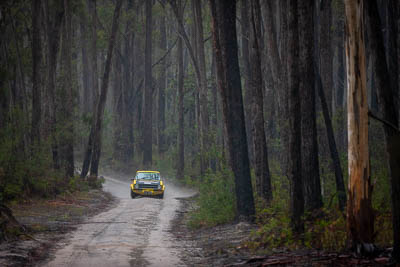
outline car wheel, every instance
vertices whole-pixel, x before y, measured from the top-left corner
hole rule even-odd
[[[159,195],[159,198],[162,199],[164,198],[164,193],[163,193]]]
[[[132,199],[134,199],[136,196],[136,194],[131,190],[130,189],[130,194]]]

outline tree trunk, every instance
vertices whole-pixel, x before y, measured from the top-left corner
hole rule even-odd
[[[263,86],[261,60],[261,50],[260,46],[261,30],[261,22],[260,5],[259,0],[251,0],[251,24],[252,28],[251,40],[252,48],[250,51],[250,57],[252,77],[251,82],[252,103],[251,107],[252,119],[252,130],[254,145],[254,165],[256,180],[256,189],[257,195],[263,199],[268,203],[272,200],[272,191],[271,180],[268,161],[268,156],[265,132],[264,127],[263,90]]]
[[[84,4],[84,11],[80,11],[80,41],[82,57],[82,74],[83,94],[82,109],[83,113],[87,116],[93,109],[93,96],[91,92],[93,79],[92,76],[92,71],[90,71],[90,68],[88,56],[88,44],[89,40],[88,35],[88,21],[86,13],[86,4]]]
[[[215,147],[219,147],[220,141],[219,143],[218,126],[219,115],[218,106],[217,86],[216,70],[215,53],[212,51],[211,74],[210,81],[211,79],[212,101],[212,111],[213,115],[211,123],[213,129],[214,137],[214,145]],[[213,158],[211,159],[210,166],[214,173],[216,172],[218,163],[218,159],[217,155],[214,154]]]
[[[196,30],[195,29],[196,40],[195,44],[192,46],[187,35],[184,27],[183,18],[179,13],[176,2],[175,0],[168,0],[171,6],[177,20],[179,32],[185,43],[195,71],[197,84],[199,91],[199,111],[200,141],[201,173],[203,174],[209,165],[209,161],[206,156],[209,145],[209,117],[208,113],[207,86],[207,82],[205,68],[204,43],[203,36],[201,9],[200,7],[196,7],[198,1],[193,2],[193,10],[195,14]]]
[[[333,81],[332,77],[333,73],[333,59],[332,46],[331,42],[335,39],[332,36],[331,24],[332,14],[331,0],[321,3],[319,19],[320,23],[319,31],[319,54],[317,54],[314,69],[316,81],[317,92],[321,102],[321,107],[327,133],[327,137],[330,153],[332,159],[335,176],[336,190],[338,199],[339,209],[343,212],[346,205],[346,194],[345,190],[342,170],[339,155],[336,144],[331,118],[330,111],[332,100],[331,98],[334,93]],[[326,94],[331,97],[326,98]]]
[[[319,168],[317,135],[315,102],[314,71],[314,62],[313,58],[314,44],[314,40],[313,36],[314,30],[314,3],[311,1],[298,1],[299,31],[299,74],[302,78],[299,85],[301,94],[301,114],[305,114],[301,118],[302,168],[303,192],[305,209],[309,211],[321,208],[323,205],[322,201]]]
[[[333,33],[332,37],[333,49],[333,67],[332,73],[333,79],[332,95],[331,102],[327,102],[329,106],[331,106],[332,117],[339,115],[340,120],[339,121],[338,129],[335,133],[336,137],[338,151],[344,153],[347,149],[347,133],[346,129],[347,125],[345,113],[346,109],[345,84],[346,84],[344,43],[344,1],[335,1],[332,11],[332,23]]]
[[[252,122],[251,115],[252,97],[250,83],[252,78],[251,73],[249,57],[249,41],[250,37],[249,34],[250,30],[249,21],[249,11],[248,0],[240,0],[241,6],[240,12],[241,14],[241,45],[242,59],[244,81],[244,105],[245,117],[246,131],[249,154],[250,163],[254,163],[253,159],[254,155],[254,146],[252,136]]]
[[[31,141],[32,145],[40,145],[41,137],[40,131],[41,125],[41,117],[42,109],[41,96],[42,98],[41,89],[42,77],[41,73],[42,57],[41,34],[40,30],[42,17],[41,14],[41,0],[33,0],[32,3],[32,110]]]
[[[93,151],[92,155],[91,164],[90,174],[97,177],[98,173],[98,169],[101,151],[102,124],[103,123],[104,111],[107,98],[108,86],[109,77],[112,59],[113,50],[116,38],[117,31],[119,22],[120,11],[122,3],[122,0],[118,0],[115,7],[112,24],[111,35],[109,41],[107,55],[105,65],[104,73],[102,81],[101,87],[95,120],[95,128],[93,132]]]
[[[320,50],[320,64],[320,71],[322,82],[324,86],[325,93],[327,103],[332,103],[332,91],[333,87],[332,70],[333,59],[332,50],[332,42],[331,31],[332,25],[331,23],[332,19],[332,15],[331,0],[326,0],[321,3],[319,18],[320,17],[319,29],[320,45],[319,52]],[[329,114],[332,115],[331,110],[331,105],[329,105]]]
[[[370,177],[370,173],[368,143],[368,106],[367,101],[366,78],[364,43],[363,6],[363,1],[359,1],[345,0],[346,32],[346,40],[345,44],[346,50],[347,83],[348,92],[347,97],[348,109],[347,113],[348,125],[348,155],[349,175],[348,188],[347,221],[348,246],[359,251],[364,247],[369,248],[363,244],[371,244],[373,241],[374,227],[374,218],[371,201],[372,189]]]
[[[201,137],[200,141],[201,153],[201,174],[204,174],[209,167],[209,156],[208,156],[210,144],[209,122],[208,105],[208,91],[205,60],[204,48],[203,27],[202,22],[203,22],[201,6],[201,1],[194,0],[195,22],[197,33],[197,45],[196,43],[197,58],[199,63],[200,77],[200,90],[199,94],[200,114],[200,119]]]
[[[167,66],[167,60],[163,59],[161,63],[161,67],[159,80],[158,93],[158,149],[160,156],[166,151],[165,134],[165,93],[167,82],[166,78]],[[160,19],[160,48],[164,55],[167,51],[167,41],[166,22],[165,15],[163,12]]]
[[[177,174],[177,179],[184,179],[184,101],[183,103],[184,97],[184,78],[183,55],[183,50],[182,37],[178,37],[177,57],[178,63],[178,138],[177,142],[178,146],[178,151]],[[182,12],[181,1],[182,0],[178,0],[178,4],[179,12]]]
[[[264,22],[267,55],[270,68],[275,89],[277,93],[277,101],[276,105],[278,113],[278,120],[283,149],[281,157],[282,157],[283,169],[285,169],[284,173],[286,173],[286,165],[288,158],[288,125],[287,121],[288,115],[288,80],[286,70],[287,51],[283,48],[283,52],[280,57],[273,18],[274,18],[271,1],[261,1],[264,18]],[[286,44],[287,33],[283,32],[282,40],[284,48],[286,47],[285,42]],[[282,16],[288,11],[284,10]]]
[[[113,74],[114,72],[113,79],[114,83],[112,87],[113,97],[113,126],[114,130],[113,137],[113,160],[117,161],[122,162],[124,158],[124,149],[125,145],[123,141],[124,141],[124,134],[123,129],[125,105],[124,104],[126,96],[123,91],[124,90],[123,83],[123,75],[126,71],[122,72],[122,60],[127,60],[117,55],[114,57],[114,61]],[[121,38],[116,39],[116,48],[119,49],[121,48]]]
[[[395,101],[395,96],[398,90],[398,84],[397,79],[398,71],[396,62],[390,63],[392,55],[389,58],[389,62],[386,62],[384,41],[381,29],[381,23],[378,11],[378,6],[375,0],[373,1],[365,1],[365,7],[367,18],[367,22],[368,42],[372,61],[373,73],[375,73],[378,98],[381,112],[385,120],[398,128],[398,108]],[[400,160],[400,133],[388,125],[384,125],[385,140],[388,159],[391,186],[392,206],[393,234],[393,250],[392,257],[399,262],[400,260],[400,168],[399,164]],[[391,8],[389,8],[389,28],[395,27],[395,20]],[[389,36],[389,39],[396,38],[395,30],[389,30],[393,36]],[[389,44],[389,51],[395,49]],[[395,48],[397,46],[392,44]]]
[[[60,138],[60,145],[62,153],[63,163],[65,170],[66,177],[73,177],[74,173],[74,146],[73,148],[74,138],[73,115],[74,105],[72,81],[72,45],[71,10],[70,1],[64,0],[65,16],[63,38],[63,65],[64,69],[63,82],[63,94],[64,98],[61,104],[62,109],[62,113],[60,116],[65,126],[65,132]]]
[[[22,47],[19,45],[23,42],[22,38],[18,38],[17,33],[17,23],[14,18],[11,18],[11,26],[14,34],[12,35],[15,42],[16,61],[15,68],[16,75],[15,78],[15,85],[16,93],[14,98],[16,105],[22,113],[21,117],[27,124],[29,120],[29,114],[27,109],[28,105],[27,89],[25,83],[26,83],[25,78],[25,74],[23,66],[22,57]],[[22,134],[22,139],[19,145],[21,152],[25,155],[30,138],[27,131]]]
[[[93,109],[93,113],[92,115],[94,118],[97,107],[97,104],[99,92],[98,77],[97,50],[97,5],[96,0],[88,0],[89,2],[89,9],[91,16],[91,39],[90,46],[91,44],[90,55],[91,59],[92,83],[93,88],[92,89],[92,97],[93,103],[92,105]],[[94,120],[93,118],[91,119]]]
[[[291,226],[294,233],[297,234],[304,232],[304,223],[301,217],[303,216],[304,210],[304,199],[303,192],[301,150],[301,103],[299,87],[299,47],[298,24],[298,17],[297,0],[289,0],[288,43],[288,75],[289,109],[289,150],[288,173],[289,180],[291,181],[290,192],[290,200]]]
[[[211,11],[212,15],[212,32],[214,44],[214,49],[216,54],[218,85],[223,105],[224,120],[227,134],[230,162],[235,179],[236,204],[239,220],[247,220],[252,219],[255,213],[253,194],[251,181],[246,132],[245,128],[243,104],[239,65],[238,60],[238,53],[236,27],[236,1],[224,0],[210,0]]]
[[[48,128],[51,141],[51,145],[53,161],[53,169],[60,169],[59,155],[59,151],[56,128],[57,121],[56,116],[57,111],[56,106],[56,96],[55,92],[56,84],[57,57],[59,49],[61,27],[64,16],[64,9],[62,4],[58,3],[59,4],[50,10],[50,8],[45,0],[45,6],[47,17],[46,27],[47,27],[47,75],[47,87],[48,105],[46,108],[46,131]]]
[[[338,197],[339,207],[340,210],[343,211],[346,205],[346,194],[345,190],[342,170],[339,156],[336,145],[332,124],[329,113],[328,105],[325,96],[323,86],[321,78],[316,71],[317,75],[317,87],[323,113],[325,125],[327,132],[328,142],[331,156],[334,167],[335,175],[336,189]]]
[[[152,17],[152,1],[146,1],[145,5],[146,23],[146,33],[145,56],[145,72],[144,76],[145,78],[144,83],[145,87],[144,92],[144,117],[144,138],[143,142],[144,146],[143,157],[143,165],[147,168],[151,167],[152,161],[152,110],[153,100],[152,93],[152,30],[153,26]]]
[[[92,109],[93,107],[91,122],[91,128],[88,139],[88,144],[85,150],[84,158],[83,163],[81,174],[81,178],[85,177],[88,173],[91,162],[93,149],[94,131],[96,122],[95,121],[95,115],[97,111],[98,101],[98,78],[97,55],[97,11],[96,0],[89,0],[89,9],[91,16],[91,39],[90,46],[91,44],[90,55],[91,66],[92,90],[92,100],[93,98]]]
[[[122,112],[121,117],[122,121],[121,128],[122,126],[121,138],[122,143],[121,156],[122,162],[128,166],[132,166],[133,159],[135,150],[134,145],[135,138],[134,137],[133,122],[135,106],[135,101],[137,101],[136,93],[138,89],[136,89],[134,80],[136,72],[134,68],[135,66],[135,59],[134,54],[137,49],[134,44],[135,40],[135,31],[131,30],[137,26],[137,17],[135,14],[134,18],[128,20],[126,26],[125,31],[124,46],[124,53],[125,57],[121,58],[123,63],[122,80],[122,95],[121,104]],[[131,12],[134,7],[132,0],[128,2],[127,12]]]

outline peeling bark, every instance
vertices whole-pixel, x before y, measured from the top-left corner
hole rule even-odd
[[[347,97],[348,109],[347,113],[348,123],[348,163],[349,173],[348,190],[347,213],[347,224],[348,246],[359,251],[363,248],[369,248],[369,244],[373,243],[374,229],[374,217],[372,207],[372,188],[370,176],[368,141],[368,111],[366,81],[366,68],[365,63],[364,40],[363,1],[359,1],[345,0],[345,6],[346,24],[345,31],[346,38],[345,47],[346,54],[347,84],[348,90]]]

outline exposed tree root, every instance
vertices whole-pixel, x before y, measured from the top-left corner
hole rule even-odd
[[[20,236],[25,233],[25,227],[20,224],[14,217],[11,210],[6,206],[2,204],[0,204],[0,243],[4,241],[8,241],[17,239]]]

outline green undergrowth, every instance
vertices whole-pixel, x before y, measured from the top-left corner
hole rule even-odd
[[[312,213],[305,213],[304,218],[305,233],[299,236],[294,235],[290,227],[290,219],[288,211],[274,208],[272,206],[258,211],[257,218],[258,229],[251,234],[250,240],[246,242],[246,247],[254,251],[267,250],[273,248],[277,248],[284,247],[289,249],[308,248],[318,249],[337,252],[345,249],[347,236],[346,231],[346,223],[344,214],[337,209],[328,209],[324,208]],[[393,237],[391,219],[391,214],[388,212],[383,212],[375,211],[375,244],[381,247],[391,247]]]
[[[257,251],[267,249],[284,247],[290,249],[296,249],[305,247],[310,248],[327,250],[332,251],[340,251],[345,247],[346,237],[346,232],[345,221],[340,211],[336,210],[320,210],[312,214],[305,214],[304,218],[305,226],[304,234],[298,236],[293,233],[290,226],[290,218],[287,210],[277,209],[272,206],[257,211],[257,219],[258,229],[252,233],[250,240],[245,245],[252,250]]]
[[[0,146],[0,202],[6,202],[34,197],[49,198],[54,197],[65,192],[86,191],[90,188],[101,188],[104,179],[98,179],[91,181],[76,176],[68,178],[64,176],[64,169],[55,170],[52,165],[52,159],[48,152],[47,154],[44,148],[33,148],[35,155],[30,157],[24,156],[24,152],[16,153],[10,153],[14,145],[3,142]]]
[[[90,186],[97,188],[101,187],[103,181],[99,179],[90,185],[86,179],[82,179],[77,176],[70,178],[65,178],[65,171],[62,167],[58,169],[54,169],[52,152],[52,138],[42,138],[41,142],[31,144],[27,134],[30,129],[30,123],[19,109],[14,109],[10,115],[12,119],[5,124],[0,130],[0,202],[5,203],[16,200],[22,200],[33,197],[48,198],[54,197],[64,192],[71,192],[88,190]],[[62,125],[57,125],[56,139],[61,137],[65,131]],[[60,154],[60,165],[65,166],[62,161]]]
[[[188,224],[190,228],[211,227],[233,221],[235,216],[236,209],[235,205],[234,184],[232,175],[230,171],[224,170],[223,171],[214,173],[207,173],[202,179],[202,181],[194,181],[187,177],[186,183],[193,185],[199,190],[199,194],[195,199],[197,207],[198,208],[190,212],[190,218]]]
[[[289,182],[286,177],[282,177],[282,173],[279,166],[275,161],[271,160],[270,165],[272,178],[273,196],[272,202],[268,205],[256,197],[256,222],[258,226],[257,230],[253,232],[250,239],[246,244],[248,248],[254,251],[270,251],[271,248],[278,248],[283,247],[291,249],[304,248],[310,248],[331,251],[341,251],[345,249],[347,236],[346,231],[346,226],[345,211],[341,212],[338,208],[337,196],[334,182],[324,183],[324,208],[313,212],[306,212],[303,217],[305,229],[303,234],[299,236],[294,235],[290,226],[289,199]],[[375,216],[375,244],[381,247],[391,247],[393,238],[390,200],[390,191],[389,180],[385,160],[381,159],[385,157],[382,147],[373,142],[371,143],[371,175],[374,185],[374,189],[372,202]],[[346,165],[346,158],[342,157],[342,166]],[[347,176],[344,171],[346,181]]]

